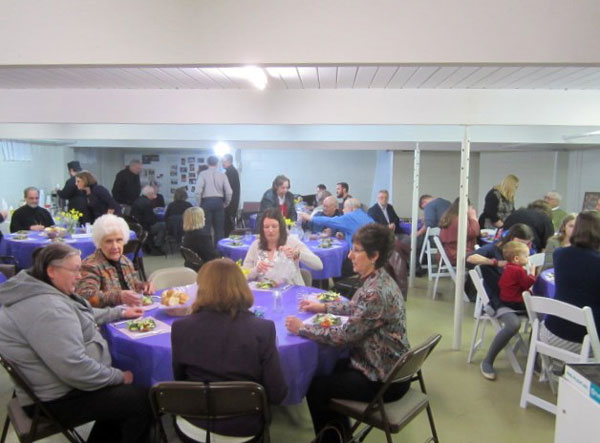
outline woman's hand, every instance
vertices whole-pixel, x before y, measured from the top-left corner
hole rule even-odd
[[[143,282],[142,291],[144,295],[150,295],[155,293],[156,291],[152,283],[148,281],[149,282]]]
[[[497,267],[504,268],[506,266],[507,262],[506,260],[499,260],[497,263]]]
[[[257,273],[262,274],[266,273],[272,266],[269,262],[261,260],[257,262],[256,269]]]
[[[295,335],[298,335],[299,331],[299,330],[302,326],[302,321],[298,318],[294,316],[288,316],[285,321],[285,327],[287,328],[289,332]]]
[[[325,313],[326,311],[326,305],[322,303],[314,301],[308,300],[303,300],[299,302],[299,307],[301,311],[317,313]]]
[[[141,306],[142,302],[140,294],[136,293],[135,291],[129,290],[123,290],[121,293],[121,302],[124,304],[131,306]]]
[[[125,309],[124,309],[122,313],[122,317],[125,318],[137,318],[142,316],[144,312],[144,310],[140,307],[129,307]]]
[[[124,371],[123,374],[123,383],[126,384],[132,384],[133,380],[133,375],[131,371]]]
[[[300,254],[298,250],[290,247],[291,246],[282,246],[278,249],[283,252],[288,259],[294,260],[298,260]]]

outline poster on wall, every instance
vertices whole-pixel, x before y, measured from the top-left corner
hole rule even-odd
[[[585,192],[582,211],[583,210],[600,210],[600,192]]]

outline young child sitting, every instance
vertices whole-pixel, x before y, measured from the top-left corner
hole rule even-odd
[[[497,334],[491,344],[487,354],[481,364],[482,375],[489,380],[495,380],[496,376],[493,366],[494,361],[499,352],[509,343],[510,339],[518,333],[521,324],[521,320],[515,311],[526,311],[522,296],[522,292],[529,289],[535,281],[535,277],[527,274],[525,267],[528,262],[529,250],[526,244],[516,241],[510,241],[504,245],[502,250],[503,256],[507,263],[499,281],[500,297],[503,307],[497,310],[497,318],[503,323],[503,327]]]

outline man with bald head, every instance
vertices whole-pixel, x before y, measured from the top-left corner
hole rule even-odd
[[[338,203],[336,198],[330,194],[323,200],[320,210],[316,210],[310,216],[319,216],[330,217],[339,216],[343,214],[338,208]],[[334,232],[329,228],[317,227],[311,222],[306,222],[305,230],[306,228],[313,232],[320,232],[322,231],[331,236]]]
[[[39,206],[39,190],[34,187],[29,187],[24,190],[24,196],[26,204],[17,209],[13,214],[11,218],[10,231],[15,232],[21,230],[27,230],[40,231],[47,227],[54,225],[54,220],[48,211],[42,207]]]

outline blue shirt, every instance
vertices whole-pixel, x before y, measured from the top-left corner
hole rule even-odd
[[[436,198],[428,203],[423,210],[424,210],[425,221],[424,219],[425,226],[432,227],[438,227],[440,220],[442,216],[451,205],[450,202],[442,198]]]
[[[351,246],[352,244],[352,238],[355,232],[361,227],[370,223],[374,223],[374,220],[366,213],[361,208],[343,215],[335,217],[315,216],[312,219],[313,225],[328,227],[343,233],[347,242]]]

